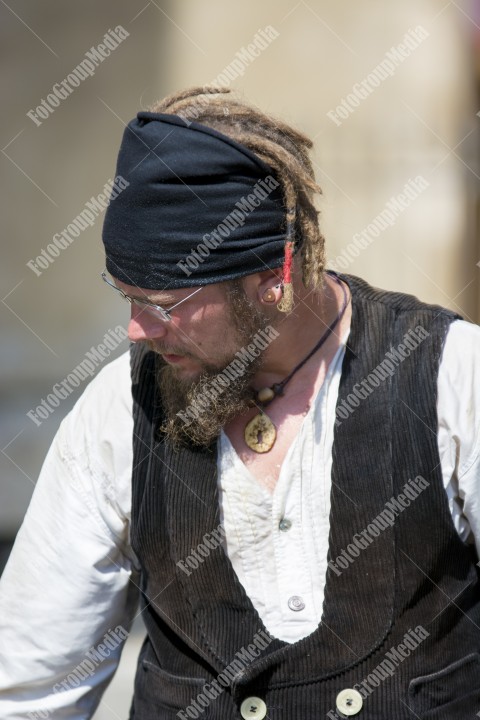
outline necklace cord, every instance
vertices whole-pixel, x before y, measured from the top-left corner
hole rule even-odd
[[[279,383],[274,384],[271,388],[274,393],[274,396],[266,402],[260,404],[264,406],[268,404],[277,396],[282,394],[285,386],[297,371],[311,358],[314,353],[318,351],[332,333],[345,314],[346,309],[348,305],[348,299],[347,292],[341,281],[336,275],[330,276],[341,286],[343,293],[343,302],[341,310],[336,317],[323,334],[318,342],[302,361],[292,370],[286,378]]]

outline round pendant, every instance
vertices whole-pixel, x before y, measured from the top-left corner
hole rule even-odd
[[[260,413],[253,418],[246,426],[244,432],[244,439],[249,448],[258,453],[264,453],[269,451],[274,445],[276,438],[276,430],[275,426],[265,413]]]

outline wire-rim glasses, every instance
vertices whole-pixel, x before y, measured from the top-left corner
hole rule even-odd
[[[118,292],[123,299],[141,309],[149,312],[156,317],[168,322],[172,320],[170,313],[176,308],[201,290],[202,286],[198,288],[184,298],[167,309],[149,301],[131,297],[125,293],[122,289],[118,287],[105,269],[102,271],[101,276],[105,283]]]

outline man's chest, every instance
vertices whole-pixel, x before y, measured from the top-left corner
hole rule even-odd
[[[294,414],[279,413],[266,409],[268,419],[274,426],[276,435],[274,444],[268,452],[258,453],[249,447],[245,439],[245,429],[247,425],[258,413],[256,409],[247,416],[237,419],[229,425],[225,432],[238,456],[250,473],[263,487],[272,493],[277,483],[281,469],[289,449],[300,431],[303,422],[309,408],[308,404],[303,413]]]

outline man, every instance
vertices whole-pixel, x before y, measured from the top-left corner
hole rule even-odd
[[[131,716],[139,720],[158,718],[414,718],[465,719],[480,711],[480,596],[476,551],[480,546],[480,377],[477,367],[480,330],[441,307],[425,305],[411,296],[374,289],[358,278],[325,272],[324,244],[313,203],[316,186],[307,153],[311,143],[305,136],[218,90],[202,88],[175,94],[133,120],[125,132],[116,172],[125,188],[110,204],[105,221],[106,282],[131,303],[131,351],[102,370],[63,423],[49,453],[1,585],[0,709],[2,717],[90,718],[115,668],[140,596],[148,635],[139,658]]]

